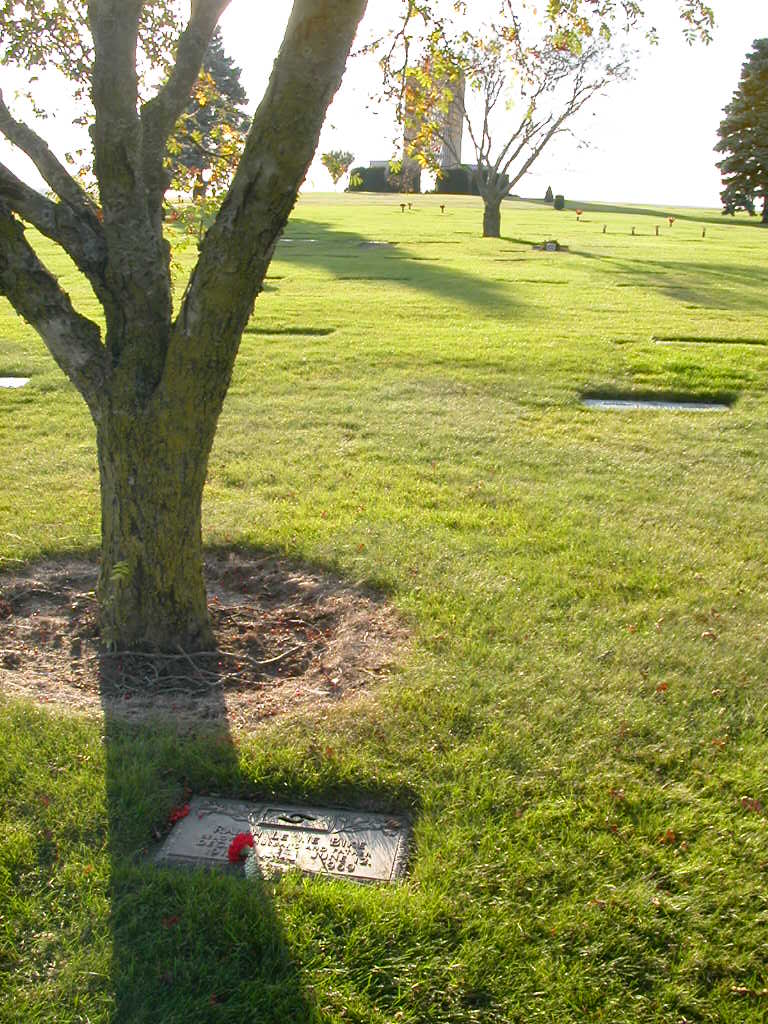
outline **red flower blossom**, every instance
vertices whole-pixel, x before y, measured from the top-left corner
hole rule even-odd
[[[190,805],[187,803],[182,806],[172,809],[169,815],[169,823],[174,824],[185,817],[190,813]]]
[[[253,848],[253,837],[251,833],[238,833],[231,843],[228,850],[228,858],[231,863],[239,863],[247,846]]]

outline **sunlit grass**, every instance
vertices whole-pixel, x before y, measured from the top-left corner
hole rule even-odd
[[[765,236],[753,223],[701,211],[637,211],[581,204],[582,218],[535,203],[505,203],[500,242],[479,238],[481,211],[474,200],[419,197],[404,215],[395,198],[307,196],[293,215],[243,343],[212,456],[204,508],[206,543],[269,549],[380,587],[414,631],[413,650],[367,705],[269,728],[231,744],[67,719],[10,702],[3,708],[0,837],[0,1022],[140,1021],[579,1022],[759,1022],[766,1014],[766,738],[768,412]],[[291,878],[259,891],[228,879],[155,873],[141,858],[184,789],[410,810],[416,827],[409,879],[395,890]],[[0,393],[0,554],[5,568],[63,552],[97,549],[99,522],[94,434],[83,405],[29,328],[3,306],[0,316],[0,373],[31,376],[26,389]],[[587,392],[730,397],[728,413],[601,412],[580,404]],[[94,300],[63,262],[51,264],[94,316]],[[739,344],[657,345],[656,338],[715,339]],[[570,248],[552,255],[531,248],[549,237]]]

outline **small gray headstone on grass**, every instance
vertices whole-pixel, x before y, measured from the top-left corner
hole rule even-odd
[[[586,406],[594,408],[612,410],[641,409],[666,410],[692,412],[726,412],[730,409],[725,403],[677,401],[648,399],[592,398],[583,398],[582,403]]]
[[[4,388],[13,389],[22,387],[29,383],[30,378],[22,377],[0,377],[0,388]]]
[[[228,859],[229,846],[236,834],[251,831],[262,872],[268,875],[294,869],[305,873],[364,881],[394,881],[404,874],[407,860],[409,831],[408,824],[401,816],[267,802],[256,804],[233,800],[196,797],[190,801],[189,814],[176,823],[154,859],[160,865],[222,869],[231,869]]]

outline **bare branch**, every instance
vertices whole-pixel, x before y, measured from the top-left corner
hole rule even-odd
[[[66,204],[53,202],[24,183],[5,166],[0,163],[0,200],[5,202],[10,209],[47,237],[56,242],[67,252],[82,272],[86,275],[98,294],[104,286],[104,267],[106,259],[106,248],[101,230],[93,231],[85,219],[79,216]]]
[[[0,203],[0,292],[6,296],[20,315],[39,333],[57,363],[81,393],[89,407],[95,421],[99,420],[102,397],[108,373],[108,362],[98,326],[75,311],[69,297],[41,262],[25,238],[23,227],[4,204]]]
[[[209,229],[174,327],[159,399],[168,391],[189,385],[189,364],[202,368],[193,382],[208,401],[223,401],[239,340],[259,291],[276,243],[295,202],[298,190],[315,152],[325,114],[340,83],[354,36],[367,0],[294,0],[293,8],[265,95],[255,114],[240,164],[214,225]],[[290,130],[290,143],[285,143],[285,130]]]
[[[86,216],[90,222],[96,223],[96,206],[86,192],[70,174],[50,149],[45,141],[30,127],[12,116],[0,93],[0,132],[14,145],[30,158],[42,177],[57,196],[74,210]]]

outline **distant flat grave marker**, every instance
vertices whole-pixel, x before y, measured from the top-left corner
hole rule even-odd
[[[674,345],[678,344],[697,345],[740,345],[764,347],[768,344],[765,340],[753,338],[724,338],[708,337],[686,336],[653,336],[652,339],[655,344],[660,345]]]
[[[293,336],[324,337],[335,333],[336,328],[325,328],[309,326],[281,327],[249,327],[245,328],[244,333],[268,336]]]
[[[582,402],[586,407],[608,410],[645,409],[693,412],[729,412],[729,407],[726,403],[715,402],[656,399],[608,397],[604,398],[594,397],[583,397]]]
[[[377,275],[339,275],[336,279],[340,281],[357,281],[380,282],[401,282],[413,280],[413,277],[385,275],[387,276]]]
[[[13,389],[21,388],[30,382],[30,378],[22,377],[0,377],[0,388]]]
[[[408,854],[409,828],[402,816],[271,802],[251,803],[213,798],[195,797],[190,802],[188,815],[177,822],[154,858],[157,865],[241,871],[228,862],[228,848],[236,834],[251,831],[263,874],[269,875],[295,869],[305,873],[365,882],[375,881],[392,882],[404,875]]]

